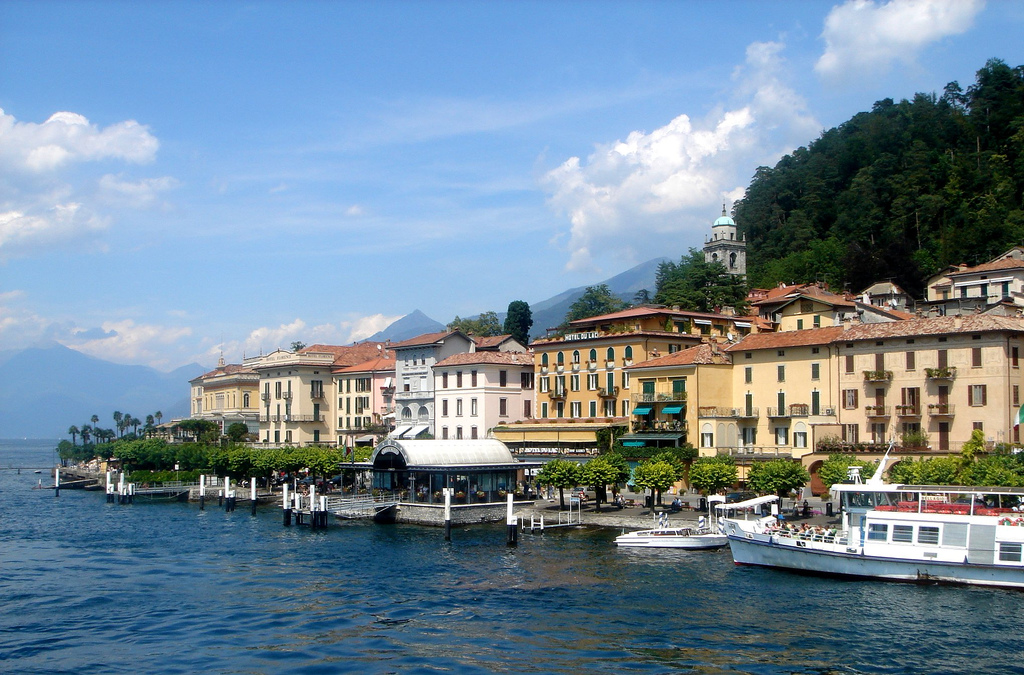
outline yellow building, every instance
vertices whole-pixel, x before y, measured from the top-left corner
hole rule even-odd
[[[190,381],[191,389],[191,418],[217,422],[223,434],[231,424],[238,422],[245,423],[251,433],[257,433],[259,429],[259,410],[258,406],[259,384],[259,376],[253,368],[254,359],[248,359],[244,364],[226,364],[221,357],[217,368]]]

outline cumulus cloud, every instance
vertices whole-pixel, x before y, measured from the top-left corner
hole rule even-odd
[[[243,358],[268,353],[280,348],[289,349],[293,342],[300,341],[310,345],[317,344],[345,345],[364,340],[383,329],[401,317],[378,314],[356,317],[338,322],[310,326],[300,318],[274,327],[266,326],[253,329],[245,339],[212,344],[199,358],[211,362],[223,353],[228,360],[239,361]]]
[[[72,162],[94,161],[111,158],[134,163],[146,163],[154,159],[159,143],[146,127],[133,120],[124,121],[101,129],[82,115],[70,112],[57,112],[41,124],[18,121],[0,109],[0,164],[6,168],[38,173],[52,171]]]
[[[175,178],[165,177],[134,181],[126,180],[121,176],[108,174],[101,177],[98,185],[100,198],[105,202],[113,205],[137,209],[149,208],[157,204],[159,197],[161,193],[178,187],[179,183]]]
[[[683,113],[653,132],[633,131],[625,139],[601,145],[584,162],[578,157],[571,157],[543,177],[542,184],[550,193],[549,204],[569,218],[567,269],[583,270],[594,266],[597,257],[611,256],[619,261],[666,253],[664,236],[688,234],[689,243],[676,246],[681,251],[699,242],[698,233],[706,231],[723,203],[741,193],[755,166],[770,162],[821,130],[819,125],[807,111],[806,103],[783,81],[782,43],[756,43],[747,48],[745,64],[734,72],[733,106],[720,106],[699,120]],[[630,236],[641,230],[652,236]]]
[[[29,206],[30,211],[14,210],[0,212],[0,261],[17,253],[36,246],[63,243],[86,234],[101,231],[108,226],[109,220],[95,213],[80,203],[71,202],[55,204],[47,208],[42,209],[34,205]]]
[[[100,328],[82,331],[73,331],[70,337],[63,341],[66,345],[84,353],[106,360],[122,363],[147,363],[156,367],[169,365],[169,348],[192,334],[192,328],[150,324],[137,324],[131,319],[124,320],[103,322]]]
[[[891,0],[882,4],[871,0],[851,0],[833,8],[826,19],[822,36],[826,44],[825,51],[815,65],[815,70],[823,77],[831,79],[851,79],[887,72],[894,62],[913,63],[922,50],[930,44],[943,38],[965,32],[970,28],[975,17],[984,7],[984,0]]]

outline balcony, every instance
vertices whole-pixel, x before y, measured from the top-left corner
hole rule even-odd
[[[598,366],[598,362],[589,360],[586,363],[587,370],[591,372],[597,371]]]
[[[755,419],[759,418],[759,407],[752,407],[750,408],[742,408],[738,409],[739,411],[738,417],[742,419]]]
[[[610,389],[606,388],[599,388],[598,393],[599,398],[614,398],[618,397],[620,391],[620,387],[615,386]]]
[[[891,381],[893,377],[892,371],[884,370],[871,370],[863,372],[865,382],[880,383],[887,383]]]
[[[926,377],[931,380],[953,380],[956,376],[957,371],[956,367],[943,367],[939,368],[925,368]]]
[[[641,403],[668,402],[683,402],[687,401],[687,393],[684,391],[674,391],[666,389],[661,391],[637,393],[631,395],[631,399],[634,404]]]
[[[313,423],[324,423],[326,420],[325,415],[284,415],[284,421],[289,422],[304,423],[302,422]]]
[[[788,418],[791,416],[788,408],[770,407],[767,410],[767,414],[769,418]]]
[[[566,398],[566,390],[553,390],[548,392],[549,398],[554,401],[564,401]]]
[[[782,449],[776,446],[736,446],[734,447],[720,447],[716,448],[716,454],[720,456],[730,456],[744,463],[743,460],[768,460],[781,458],[792,459],[792,452],[788,449]]]
[[[606,363],[606,368],[610,370],[610,369],[614,369],[615,365],[615,361],[613,360],[607,360]]]
[[[867,405],[865,408],[865,413],[868,418],[886,418],[890,417],[890,411],[888,407],[883,405]]]
[[[698,407],[698,417],[703,418],[738,418],[743,417],[744,409],[738,408],[732,408],[716,406]]]
[[[580,363],[578,362],[573,362],[571,365],[572,372],[577,373],[580,371]]]
[[[266,391],[265,391],[261,393],[261,399],[264,401],[270,401],[271,397],[270,393]]]
[[[539,371],[541,375],[547,375],[549,372],[549,368],[547,365],[544,365],[540,366]]]
[[[433,400],[434,392],[431,390],[425,390],[421,391],[403,391],[395,393],[395,401],[404,401],[421,400],[425,399],[429,400]]]
[[[325,398],[325,394],[323,388],[317,388],[311,390],[310,395],[311,399],[321,399]]]
[[[933,417],[954,417],[954,405],[947,403],[932,403],[927,406],[929,415]]]
[[[809,416],[810,409],[808,404],[792,404],[789,406],[790,416],[793,417],[805,417]]]
[[[907,404],[905,405],[899,405],[895,406],[897,417],[920,417],[921,413],[920,406],[916,404]]]
[[[288,391],[284,391],[281,395],[281,399],[282,398],[286,400],[291,400],[292,398],[292,393],[289,389]]]

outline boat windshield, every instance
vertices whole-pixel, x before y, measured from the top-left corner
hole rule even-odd
[[[844,508],[874,508],[880,506],[895,506],[898,500],[899,495],[895,493],[870,491],[856,492],[851,491],[842,493],[843,503]]]

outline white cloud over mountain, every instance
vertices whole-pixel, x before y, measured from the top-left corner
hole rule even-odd
[[[815,70],[823,77],[836,80],[860,79],[887,72],[893,63],[912,64],[925,47],[945,37],[966,32],[972,26],[974,18],[984,7],[984,0],[891,0],[882,4],[871,0],[850,0],[832,9],[826,20],[822,36],[826,43],[826,49],[815,65]]]
[[[657,236],[688,233],[691,240],[713,220],[724,199],[736,198],[750,178],[741,169],[771,162],[821,130],[802,98],[783,81],[782,43],[762,42],[748,46],[745,64],[736,69],[731,96],[736,100],[727,108],[723,103],[699,120],[682,113],[654,132],[632,131],[625,139],[600,145],[585,161],[573,156],[545,175],[541,183],[549,193],[549,205],[569,218],[570,228],[567,239],[568,269],[581,270],[595,265],[595,260],[612,252],[617,261],[664,252],[664,246]],[[641,229],[652,237],[629,236]]]

